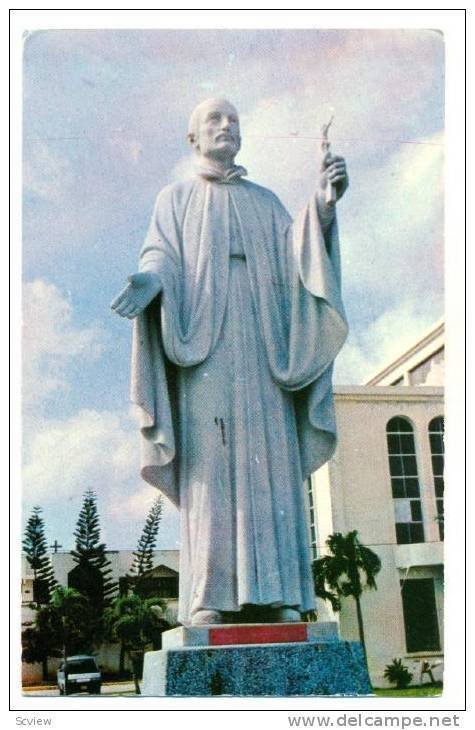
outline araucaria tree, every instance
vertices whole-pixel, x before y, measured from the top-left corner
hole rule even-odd
[[[358,532],[354,530],[344,535],[340,533],[334,533],[325,541],[330,553],[313,563],[313,572],[316,594],[322,598],[330,601],[334,610],[341,610],[341,597],[351,597],[355,600],[360,641],[367,657],[360,597],[364,589],[377,589],[375,578],[381,567],[381,562],[378,556],[370,549],[361,544],[358,538]]]
[[[80,512],[74,534],[76,540],[75,549],[70,552],[77,566],[71,571],[69,584],[87,598],[99,614],[109,605],[117,592],[117,583],[111,579],[112,570],[111,565],[106,555],[106,545],[100,542],[100,526],[96,494],[91,490],[87,490],[84,495],[83,505]]]
[[[153,555],[157,541],[157,536],[160,524],[163,504],[161,494],[154,501],[150,509],[140,538],[138,542],[137,549],[134,553],[134,559],[130,571],[132,575],[138,578],[149,571],[153,569]]]
[[[28,563],[33,573],[34,582],[33,587],[33,599],[36,604],[45,604],[49,602],[52,592],[57,584],[55,578],[51,560],[48,554],[44,523],[39,506],[35,506],[25,528],[24,538],[22,543],[24,552]]]

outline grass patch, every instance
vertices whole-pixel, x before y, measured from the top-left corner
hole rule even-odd
[[[374,688],[374,692],[376,696],[387,697],[406,697],[410,698],[415,697],[431,697],[440,696],[443,691],[443,687],[442,683],[434,683],[436,684],[431,684],[416,686],[412,686],[405,689],[385,688]]]

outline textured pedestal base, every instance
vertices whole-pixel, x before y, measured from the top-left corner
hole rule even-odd
[[[150,696],[296,696],[367,695],[373,693],[360,643],[336,640],[316,640],[309,637],[289,643],[254,643],[233,645],[195,646],[191,645],[145,653],[142,694]],[[262,635],[271,638],[269,627],[261,626]],[[255,637],[257,629],[253,627],[254,631],[249,634]],[[296,633],[295,628],[291,628],[289,634]]]

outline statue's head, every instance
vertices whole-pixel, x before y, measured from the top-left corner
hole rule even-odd
[[[211,98],[200,103],[192,112],[189,123],[188,140],[196,153],[204,157],[232,163],[240,148],[241,142],[238,113],[234,106],[225,99],[217,98]]]

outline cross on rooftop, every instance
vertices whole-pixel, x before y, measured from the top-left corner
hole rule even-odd
[[[59,548],[63,547],[62,545],[58,543],[57,539],[56,538],[54,542],[51,546],[50,544],[50,548],[53,548],[55,554],[57,553]]]

